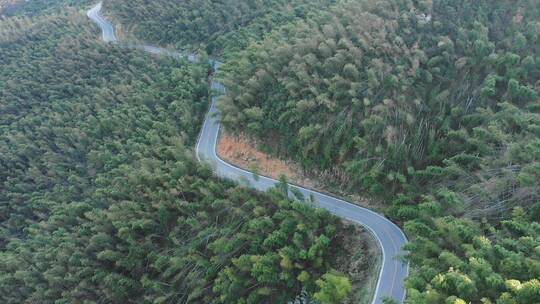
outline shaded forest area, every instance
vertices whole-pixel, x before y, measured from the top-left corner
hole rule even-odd
[[[20,0],[0,0],[0,16],[19,16],[23,15],[28,16],[43,15],[52,13],[69,8],[71,9],[76,8],[80,8],[81,5],[89,5],[95,3],[95,0]]]
[[[326,212],[285,197],[285,183],[267,194],[260,194],[232,183],[216,179],[209,168],[195,162],[192,149],[208,104],[207,64],[193,64],[168,58],[153,58],[147,54],[99,42],[98,31],[83,14],[67,8],[65,13],[36,17],[13,17],[0,20],[0,194],[0,302],[7,303],[283,303],[304,292],[323,298],[335,298],[333,291],[345,297],[360,282],[369,259],[360,248],[346,248],[357,231]]]
[[[223,123],[228,130],[249,135],[265,143],[262,148],[279,156],[294,159],[311,175],[325,178],[330,189],[378,198],[386,203],[385,213],[403,225],[412,242],[407,248],[411,251],[412,272],[407,282],[409,303],[540,303],[540,39],[540,7],[537,1],[499,1],[439,0],[427,1],[393,0],[369,1],[341,1],[332,10],[283,27],[228,60],[218,76],[227,88],[227,95],[220,100]]]
[[[327,9],[337,2],[336,0],[264,0],[260,1],[230,0],[221,1],[203,0],[174,1],[166,0],[157,0],[149,2],[142,0],[110,0],[104,2],[105,11],[111,14],[116,21],[126,27],[132,27],[136,36],[140,38],[160,45],[173,44],[176,49],[203,50],[210,54],[222,53],[226,54],[243,49],[252,41],[258,41],[268,32],[281,25],[304,19],[311,15]]]

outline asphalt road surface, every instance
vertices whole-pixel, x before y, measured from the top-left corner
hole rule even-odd
[[[382,264],[372,304],[381,304],[384,298],[390,298],[402,304],[405,298],[404,280],[408,276],[409,266],[399,258],[404,254],[401,248],[407,241],[406,237],[400,228],[382,215],[370,210],[326,194],[291,184],[289,188],[298,190],[306,198],[312,198],[317,206],[325,209],[337,216],[359,224],[367,228],[378,242],[382,252]],[[218,176],[236,181],[262,191],[266,190],[274,186],[278,181],[261,175],[256,177],[253,173],[234,166],[220,159],[216,153],[216,146],[220,128],[218,111],[216,107],[216,101],[217,97],[213,97],[210,108],[205,118],[196,148],[196,156],[199,161],[209,163],[215,171]],[[100,15],[102,4],[100,2],[86,13],[102,30],[102,39],[106,42],[117,42],[113,25]],[[170,56],[181,57],[187,56],[190,61],[197,60],[196,56],[184,54],[149,45],[133,45],[125,44],[126,46],[140,49],[153,54],[165,54]],[[222,94],[225,92],[225,88],[218,82],[212,81],[212,89]],[[222,63],[212,60],[213,67],[217,70]]]

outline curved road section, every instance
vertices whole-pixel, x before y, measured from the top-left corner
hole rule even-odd
[[[290,189],[295,189],[304,195],[304,197],[314,199],[316,205],[327,210],[337,216],[361,225],[368,229],[377,240],[381,249],[383,257],[375,294],[372,303],[377,304],[383,303],[383,299],[390,298],[400,303],[404,303],[405,295],[404,279],[408,276],[409,267],[407,263],[403,262],[400,258],[404,253],[401,248],[407,241],[406,237],[399,227],[383,216],[371,210],[358,206],[337,198],[313,190],[290,184]],[[207,162],[212,166],[218,176],[234,180],[240,183],[248,185],[258,190],[263,191],[275,186],[278,181],[264,176],[255,177],[253,173],[237,167],[222,160],[216,153],[216,147],[220,128],[219,119],[219,113],[216,106],[217,97],[214,96],[204,122],[196,148],[196,155],[199,161]],[[102,5],[101,2],[89,10],[87,14],[102,30],[102,39],[106,42],[117,42],[113,25],[100,15]],[[184,57],[183,54],[166,50],[158,47],[146,45],[127,45],[154,54],[164,54],[177,57]],[[212,80],[211,87],[217,94],[222,94],[226,91],[222,84]],[[213,67],[217,70],[222,63],[212,60]],[[192,61],[197,60],[196,56],[187,55],[188,59]]]

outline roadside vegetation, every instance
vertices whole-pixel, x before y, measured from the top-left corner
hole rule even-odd
[[[79,8],[83,5],[89,5],[98,2],[94,0],[18,0],[2,0],[0,3],[0,16],[29,16],[44,15],[58,12],[68,9]]]
[[[134,1],[112,0],[104,2],[106,13],[141,40],[219,55],[227,60],[217,76],[228,89],[220,104],[222,122],[229,132],[246,134],[276,156],[296,161],[312,178],[322,177],[330,189],[380,199],[388,216],[401,225],[411,241],[407,247],[412,271],[407,282],[407,302],[413,304],[523,304],[540,303],[540,6],[535,0],[457,0],[197,1]],[[196,164],[191,151],[208,102],[207,66],[156,58],[97,42],[98,33],[83,16],[70,10],[62,15],[35,17],[8,17],[0,22],[0,302],[72,303],[84,301],[180,303],[309,303],[316,299],[322,304],[354,301],[355,290],[372,261],[362,249],[350,259],[351,229],[327,213],[285,198],[285,184],[263,195],[213,177],[209,168]],[[40,1],[29,1],[9,14],[30,15],[42,10]],[[67,1],[52,1],[50,7],[62,7]]]
[[[402,1],[392,0],[370,1],[343,1],[330,11],[286,26],[266,36],[226,62],[219,77],[227,88],[227,95],[220,100],[223,124],[229,131],[248,134],[264,144],[263,150],[295,160],[312,176],[334,176],[326,180],[330,188],[345,192],[363,194],[385,201],[385,213],[403,225],[412,242],[409,246],[412,269],[408,284],[408,303],[535,303],[540,301],[540,204],[540,42],[540,8],[536,1]]]
[[[192,150],[208,104],[207,64],[195,64],[151,55],[100,42],[98,31],[80,11],[68,9],[61,13],[36,17],[11,17],[0,20],[0,239],[0,303],[284,303],[302,292],[330,295],[332,290],[348,294],[341,286],[357,286],[369,261],[362,248],[354,248],[355,260],[346,244],[355,243],[351,228],[326,212],[285,196],[285,185],[263,194],[214,177],[210,169],[195,162]]]

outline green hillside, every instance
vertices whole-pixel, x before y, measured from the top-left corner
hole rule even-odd
[[[332,277],[345,284],[341,288],[348,291],[362,283],[366,264],[372,263],[354,229],[323,211],[285,197],[283,186],[265,195],[214,177],[210,169],[195,162],[192,149],[208,105],[207,64],[194,64],[169,58],[154,58],[148,54],[100,42],[97,30],[82,13],[68,9],[66,13],[35,17],[13,17],[0,20],[0,232],[0,303],[284,303],[304,291],[310,294],[320,291],[316,281]]]
[[[259,149],[298,163],[309,177],[325,182],[327,192],[370,198],[407,233],[410,265],[406,304],[540,304],[540,6],[537,0],[440,0],[146,1],[104,0],[104,13],[121,27],[121,35],[180,49],[201,50],[224,58],[225,63],[216,77],[228,88],[219,102],[225,129],[261,143]],[[307,303],[310,297],[325,303],[354,303],[370,297],[365,289],[376,264],[360,231],[305,203],[285,198],[285,183],[264,195],[212,176],[211,169],[195,162],[192,150],[208,104],[208,65],[155,57],[98,41],[99,31],[83,16],[85,1],[35,1],[9,6],[0,22],[0,265],[0,303],[270,303]],[[63,9],[68,3],[77,9]]]
[[[93,0],[17,0],[0,0],[0,16],[17,16],[24,15],[28,16],[43,15],[65,11],[67,7],[68,9],[79,8],[83,5],[89,5],[97,2]]]
[[[221,99],[222,122],[228,129],[257,139],[266,151],[298,161],[310,175],[324,177],[330,191],[367,195],[386,201],[386,213],[403,224],[413,242],[409,247],[413,269],[409,281],[408,303],[534,303],[540,301],[539,211],[540,207],[540,7],[536,1],[365,1],[344,1],[328,12],[288,26],[251,45],[223,67],[220,77],[227,88],[227,96]]]
[[[160,45],[172,44],[178,49],[202,49],[210,53],[228,52],[243,49],[251,41],[259,40],[266,33],[278,26],[302,19],[309,15],[329,8],[337,0],[265,0],[259,1],[237,0],[213,1],[207,0],[191,1],[171,1],[167,0],[147,1],[110,0],[104,2],[105,11],[113,17],[120,24],[134,32],[138,38],[156,43]]]

